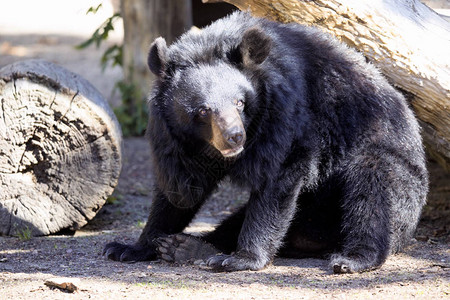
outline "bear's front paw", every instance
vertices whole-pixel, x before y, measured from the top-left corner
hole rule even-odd
[[[368,259],[365,259],[361,257],[353,257],[345,256],[341,254],[333,254],[331,257],[330,264],[335,274],[341,274],[358,272],[367,271],[377,268],[381,264],[377,264]]]
[[[156,251],[151,246],[131,245],[126,245],[115,242],[107,244],[103,250],[103,254],[106,258],[117,261],[123,261],[132,262],[139,261],[156,260]]]
[[[246,252],[238,252],[232,255],[220,254],[210,257],[207,261],[207,265],[211,267],[217,271],[223,271],[228,272],[246,270],[254,270],[254,271],[262,269],[267,264],[262,260],[257,258],[256,255]]]

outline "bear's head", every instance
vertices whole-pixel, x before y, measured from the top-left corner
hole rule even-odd
[[[246,130],[250,121],[250,111],[256,104],[257,90],[248,71],[264,62],[270,52],[271,40],[259,29],[253,28],[246,31],[237,45],[220,46],[209,43],[191,46],[195,54],[185,52],[180,55],[180,50],[173,54],[163,38],[157,38],[151,46],[148,58],[148,64],[150,69],[158,78],[164,88],[160,97],[164,98],[165,118],[171,128],[176,128],[181,131],[183,136],[193,140],[201,140],[207,142],[221,153],[223,157],[235,157],[244,150],[247,137]]]

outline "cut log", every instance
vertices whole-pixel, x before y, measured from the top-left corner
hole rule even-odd
[[[407,94],[416,113],[422,124],[424,140],[428,150],[446,170],[450,170],[450,24],[418,0],[386,0],[382,1],[360,0],[224,0],[242,10],[249,11],[254,15],[273,19],[282,22],[295,22],[320,27],[362,53],[375,65],[379,68],[388,79]],[[203,2],[220,2],[216,0],[203,0]]]
[[[0,69],[0,235],[46,235],[65,229],[76,230],[92,219],[105,202],[117,183],[121,167],[121,131],[116,119],[106,101],[91,84],[79,76],[57,65],[41,60],[32,60],[15,63]]]

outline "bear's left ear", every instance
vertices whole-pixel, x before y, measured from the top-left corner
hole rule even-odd
[[[260,64],[266,59],[270,52],[272,46],[272,42],[271,38],[260,29],[256,27],[246,30],[243,36],[242,41],[239,47],[242,58],[242,62],[247,65],[252,64]]]
[[[161,76],[164,70],[165,65],[167,62],[168,57],[167,56],[167,52],[168,50],[165,39],[161,37],[158,37],[152,44],[150,48],[147,61],[149,68],[153,73],[159,77]]]

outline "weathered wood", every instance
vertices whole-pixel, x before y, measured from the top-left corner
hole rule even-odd
[[[249,10],[254,15],[269,18],[283,22],[294,22],[318,26],[364,54],[373,64],[377,66],[392,83],[407,93],[414,109],[422,124],[424,141],[432,155],[445,167],[450,171],[450,24],[418,0],[385,0],[381,1],[363,0],[249,0],[224,0],[245,11]],[[216,0],[203,0],[203,2],[219,2]]]
[[[74,230],[86,224],[88,220],[92,219],[111,193],[117,183],[121,167],[121,131],[115,117],[106,101],[91,84],[79,76],[54,64],[40,60],[32,60],[15,63],[0,69],[0,234],[7,235],[29,234],[36,235],[44,235],[57,232],[67,228]]]
[[[192,27],[192,21],[191,0],[121,0],[121,13],[124,23],[123,69],[125,81],[130,84],[134,84],[138,88],[142,89],[142,97],[146,96],[150,90],[153,74],[148,70],[147,63],[147,58],[150,45],[156,37],[163,36],[169,44],[177,37]]]

